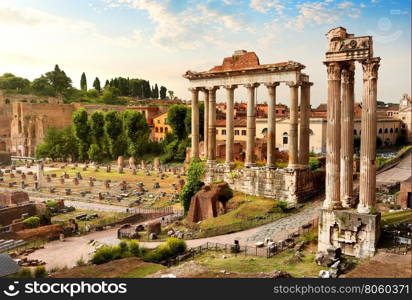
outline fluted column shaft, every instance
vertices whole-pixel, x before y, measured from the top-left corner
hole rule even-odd
[[[341,114],[341,159],[340,166],[341,164],[340,177],[340,197],[343,208],[350,208],[353,196],[353,152],[354,144],[353,146],[354,136],[354,72],[355,68],[354,63],[348,63],[342,71],[342,91]]]
[[[360,190],[358,210],[359,213],[369,213],[372,208],[374,207],[376,198],[376,166],[375,162],[376,156],[376,147],[377,131],[376,117],[377,95],[377,81],[380,58],[372,58],[362,62],[363,72],[363,95],[362,108],[361,139],[361,150],[360,181]]]
[[[271,84],[266,84],[268,91],[269,95],[268,112],[268,122],[267,127],[268,125],[267,138],[267,165],[266,163],[267,168],[275,168],[275,159],[276,137],[276,88],[280,83],[273,83]]]
[[[216,160],[216,91],[217,87],[211,87],[213,88],[208,88],[209,96],[209,113],[208,118],[209,116],[208,133],[208,161],[213,162]]]
[[[255,165],[254,160],[254,149],[256,133],[256,119],[255,96],[255,89],[259,84],[248,84],[244,86],[248,89],[247,110],[247,138],[246,151],[245,166],[250,167]]]
[[[299,135],[300,133],[299,142],[299,163],[303,166],[309,166],[309,134],[310,130],[309,126],[310,112],[310,87],[314,83],[304,82],[301,86],[301,91],[300,114],[300,130]]]
[[[232,85],[231,86],[227,86],[225,87],[227,92],[226,107],[226,163],[229,164],[233,163],[234,159],[233,155],[234,151],[234,107],[233,109],[234,103],[234,89],[238,86]]]
[[[203,89],[204,97],[204,156],[207,157],[208,153],[208,136],[209,112],[209,91],[205,89]]]
[[[294,83],[287,83],[290,88],[290,106],[289,139],[288,152],[289,150],[289,161],[288,168],[296,168],[298,164],[298,89],[299,85]]]
[[[199,90],[196,88],[191,88],[190,90],[192,94],[191,111],[191,158],[194,159],[199,159],[199,98]]]
[[[341,208],[340,195],[340,128],[341,114],[340,110],[341,84],[341,64],[336,62],[329,63],[326,63],[328,74],[328,89],[327,112],[327,134],[326,145],[327,149],[326,160],[326,197],[324,203],[324,208],[329,209],[334,209]]]

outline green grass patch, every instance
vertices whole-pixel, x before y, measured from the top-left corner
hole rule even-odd
[[[382,225],[389,225],[397,223],[411,221],[412,219],[412,211],[408,210],[410,211],[404,211],[388,213],[383,215],[382,218]]]
[[[208,251],[195,257],[195,261],[215,272],[220,272],[221,269],[229,272],[242,273],[272,272],[276,270],[281,270],[290,274],[294,277],[317,277],[320,270],[325,268],[314,263],[315,254],[312,254],[313,250],[303,250],[304,257],[303,257],[301,262],[291,263],[289,261],[294,255],[294,250],[288,250],[280,253],[270,258],[257,257],[229,254],[224,254],[226,258],[222,258],[223,252]]]
[[[129,273],[124,275],[124,278],[142,278],[148,275],[149,275],[166,268],[162,265],[160,264],[152,264],[148,265],[142,266],[136,269]]]
[[[207,219],[202,221],[198,227],[203,231],[197,234],[198,237],[207,237],[225,234],[244,230],[262,225],[287,216],[297,212],[298,210],[284,211],[284,207],[283,202],[271,199],[253,196],[245,196],[238,192],[234,192],[234,197],[227,203],[233,209],[227,213],[214,218]]]

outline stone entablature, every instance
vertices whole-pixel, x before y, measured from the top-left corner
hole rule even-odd
[[[216,164],[207,168],[205,178],[206,183],[211,183],[217,181],[222,181],[227,182],[232,189],[250,195],[270,198],[286,202],[292,207],[297,204],[312,198],[317,195],[322,193],[324,188],[324,171],[316,171],[314,172],[307,168],[297,169],[271,169],[264,167],[259,167],[245,168],[238,170],[233,170],[226,164]]]

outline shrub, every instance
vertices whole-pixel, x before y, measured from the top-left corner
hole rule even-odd
[[[28,268],[23,268],[14,276],[17,278],[33,278],[33,275],[30,269]]]
[[[130,240],[129,246],[129,250],[131,254],[132,255],[138,257],[142,254],[142,252],[138,243],[134,240],[132,240],[131,242]]]
[[[312,232],[305,233],[302,237],[302,240],[305,242],[310,243],[314,243],[318,241],[318,237],[317,233],[312,231]]]
[[[76,262],[76,266],[82,266],[86,265],[86,263],[83,258],[83,256],[81,256]]]
[[[109,262],[117,259],[122,258],[121,248],[118,246],[111,247],[109,246],[104,246],[96,250],[91,260],[92,264],[101,264]]]
[[[316,170],[321,167],[319,166],[321,165],[319,160],[318,159],[313,157],[309,157],[309,163],[311,170],[315,171]]]
[[[35,216],[34,217],[30,217],[24,220],[23,219],[23,224],[24,224],[26,228],[35,228],[39,226],[40,224],[40,218]]]
[[[57,203],[57,202],[52,200],[48,200],[47,202],[46,200],[46,205],[50,208],[51,208],[54,207],[52,208],[56,207]]]
[[[278,207],[283,211],[281,212],[285,212],[288,208],[288,203],[284,201],[280,201],[277,206]]]
[[[34,273],[34,278],[45,278],[49,275],[48,274],[46,270],[45,267],[41,266],[39,266],[35,268]]]
[[[187,248],[185,241],[177,238],[169,238],[166,243],[167,247],[169,248],[172,255],[177,255],[181,254],[185,252]]]
[[[204,167],[202,162],[194,160],[192,160],[188,169],[188,179],[179,197],[185,212],[189,210],[191,199],[200,189],[203,183],[200,180],[204,173]]]

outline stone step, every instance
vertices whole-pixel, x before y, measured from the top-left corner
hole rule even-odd
[[[26,244],[27,243],[23,240],[2,240],[4,241],[0,243],[0,253],[5,252],[10,250],[21,246]]]

